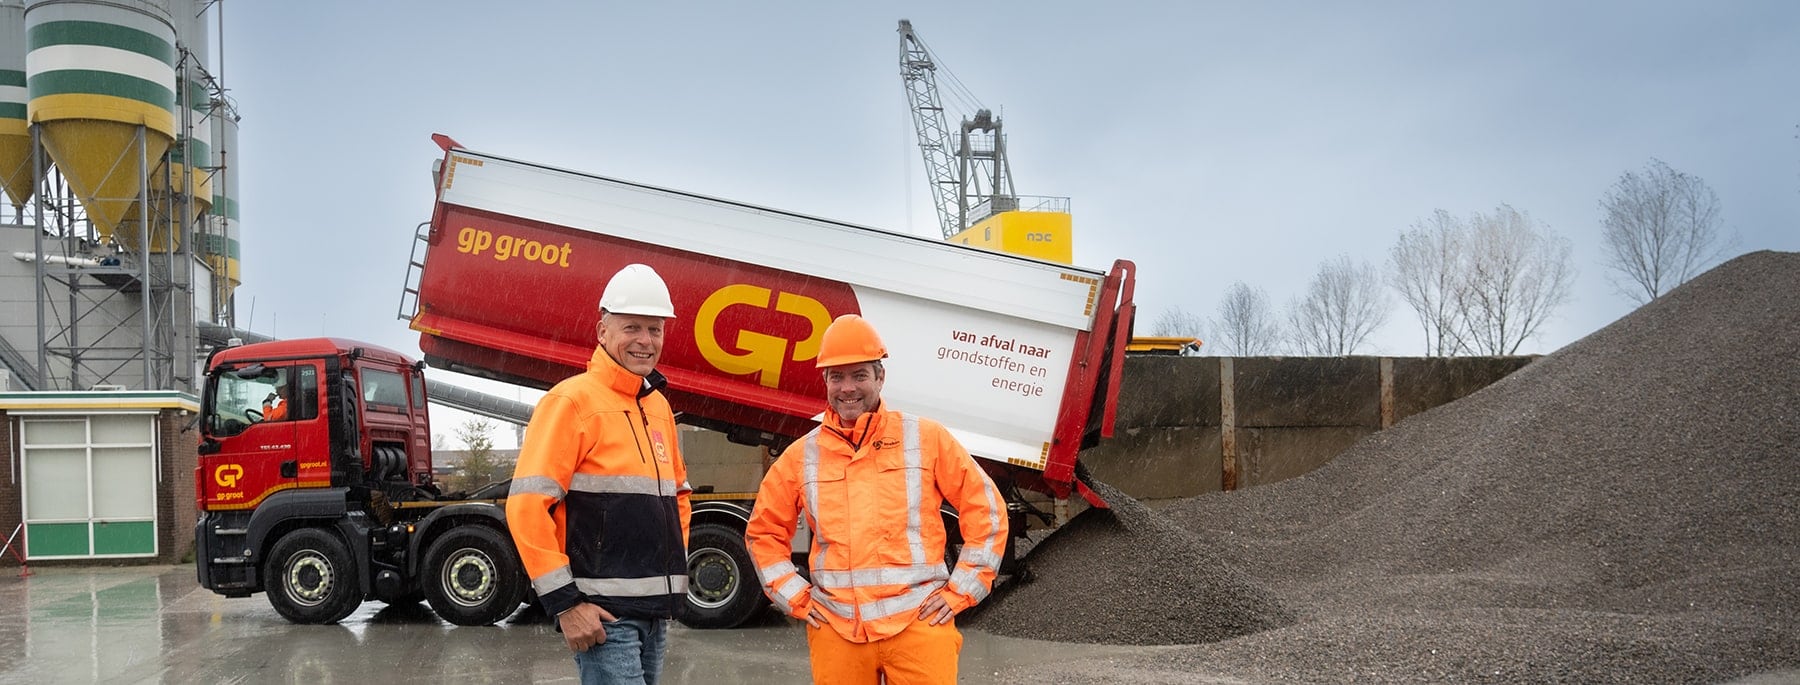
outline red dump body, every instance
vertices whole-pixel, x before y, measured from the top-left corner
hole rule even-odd
[[[668,323],[660,371],[670,379],[668,397],[685,422],[729,432],[739,439],[778,445],[810,431],[824,407],[824,387],[814,363],[822,330],[838,314],[860,313],[878,327],[891,353],[885,398],[892,406],[942,421],[975,455],[1024,469],[1022,484],[1066,497],[1083,440],[1112,433],[1113,408],[1131,319],[1134,265],[1118,260],[1108,271],[1095,271],[537,165],[469,151],[438,135],[446,154],[439,171],[437,202],[415,258],[413,328],[421,333],[421,348],[432,366],[544,388],[582,370],[594,349],[598,298],[609,277],[628,263],[648,263],[669,283],[678,316]]]

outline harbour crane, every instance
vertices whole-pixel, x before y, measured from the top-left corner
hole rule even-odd
[[[985,108],[978,108],[972,118],[962,118],[956,140],[952,141],[945,109],[941,102],[937,82],[938,62],[914,30],[909,20],[901,19],[899,23],[901,72],[944,239],[950,239],[989,216],[1017,209],[1019,202],[1013,188],[1011,169],[1007,162],[1001,119]]]
[[[1065,264],[1073,263],[1071,216],[1068,197],[1020,196],[1015,193],[1001,120],[976,100],[946,68],[947,84],[960,90],[959,97],[973,103],[974,117],[962,118],[954,140],[939,93],[937,76],[940,65],[906,18],[898,21],[901,74],[944,240]],[[1196,354],[1202,341],[1188,337],[1132,337],[1127,350],[1140,354]]]

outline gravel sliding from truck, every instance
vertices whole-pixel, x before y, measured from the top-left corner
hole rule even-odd
[[[1229,560],[1220,556],[1219,545],[1209,543],[1103,483],[1094,482],[1095,489],[1113,509],[1087,509],[1034,546],[1028,557],[1037,578],[1028,582],[1009,582],[958,622],[974,629],[1020,637],[1070,642],[1149,645],[1192,644],[1224,640],[1287,625],[1294,618],[1271,593],[1250,580]],[[1048,605],[1057,620],[1043,620]]]
[[[1766,682],[1800,680],[1800,253],[1756,252],[1721,265],[1629,315],[1463,399],[1416,416],[1360,442],[1320,469],[1290,481],[1229,493],[1212,493],[1155,508],[1147,523],[1125,499],[1117,517],[1089,511],[1031,551],[1034,582],[996,595],[970,623],[973,629],[1039,639],[1143,645],[1195,642],[1187,646],[1130,652],[1132,656],[1017,667],[996,674],[999,683],[1352,682],[1719,682],[1762,673]],[[1272,627],[1240,637],[1192,628],[1184,622],[1231,625],[1248,615]],[[1168,609],[1144,613],[1140,607],[1171,586],[1190,589],[1169,595]],[[1137,539],[1166,537],[1179,553]],[[1144,576],[1160,579],[1144,591],[1133,587]],[[1183,566],[1180,559],[1230,560]],[[1266,619],[1290,610],[1293,621]]]

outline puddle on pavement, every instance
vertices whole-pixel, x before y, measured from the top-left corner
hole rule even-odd
[[[540,612],[525,610],[493,627],[458,627],[438,619],[423,603],[392,606],[370,601],[338,625],[306,626],[289,624],[273,612],[263,595],[229,600],[199,588],[190,566],[95,568],[34,568],[31,577],[0,579],[0,682],[250,682],[305,683],[360,682],[378,671],[388,683],[494,682],[499,683],[573,682],[574,665],[558,634]],[[735,682],[753,685],[808,681],[806,643],[802,625],[771,614],[736,630],[698,631],[674,625],[665,669],[664,684]],[[1127,656],[1157,649],[1051,643],[966,631],[961,669],[975,679],[1010,666],[1095,656]]]

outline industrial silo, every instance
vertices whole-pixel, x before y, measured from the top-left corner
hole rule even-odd
[[[222,277],[223,287],[215,289],[215,299],[222,312],[230,301],[231,293],[241,284],[240,265],[238,199],[241,158],[238,152],[238,115],[228,102],[221,99],[216,102],[211,116],[214,166],[219,169],[214,176],[212,187],[213,196],[208,221],[207,238],[201,249],[216,276]]]
[[[177,53],[174,25],[164,3],[147,0],[27,0],[25,11],[28,118],[39,127],[40,141],[83,206],[103,241],[112,238],[127,212],[147,191],[151,169],[156,168],[176,134],[175,97]]]
[[[177,31],[176,81],[171,84],[176,90],[177,99],[187,105],[174,111],[175,137],[168,151],[168,165],[165,169],[153,163],[148,182],[151,203],[145,212],[134,204],[128,207],[118,228],[118,241],[136,251],[139,233],[137,222],[144,216],[152,223],[150,252],[176,251],[187,233],[195,230],[197,220],[207,212],[211,204],[213,175],[210,171],[212,126],[206,118],[211,108],[212,96],[205,62],[209,44],[204,16],[204,0],[166,0]]]
[[[32,146],[27,115],[26,60],[24,6],[21,0],[0,0],[0,188],[15,206],[24,206],[34,191],[33,181]]]
[[[198,217],[205,214],[211,205],[213,174],[207,169],[212,163],[211,142],[213,128],[207,118],[211,110],[213,98],[208,67],[210,45],[205,17],[206,0],[170,0],[179,11],[174,13],[180,30],[179,41],[183,49],[178,71],[187,112],[176,116],[182,131],[170,153],[171,164],[192,167],[183,171],[179,169],[172,176],[179,181],[185,175],[191,177],[192,187],[179,183],[177,189],[190,189],[195,203],[185,225],[191,225]]]

